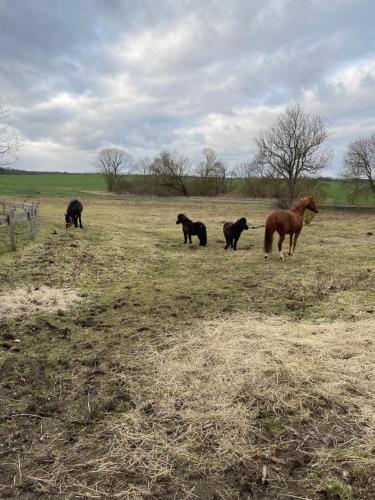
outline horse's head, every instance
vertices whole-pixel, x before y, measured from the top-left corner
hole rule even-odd
[[[67,230],[73,223],[73,221],[72,217],[67,214],[65,214],[65,218],[66,226]]]
[[[308,199],[308,203],[306,207],[307,208],[313,212],[316,213],[318,213],[318,209],[316,205],[316,203],[313,196],[312,195],[307,197]]]
[[[246,218],[243,217],[239,219],[238,224],[240,229],[243,230],[248,230],[249,228],[247,224]]]
[[[182,224],[186,218],[185,214],[181,213],[179,215],[178,213],[176,224]]]

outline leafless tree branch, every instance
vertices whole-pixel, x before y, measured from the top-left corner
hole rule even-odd
[[[352,182],[352,195],[356,200],[363,189],[365,180],[370,189],[375,196],[375,134],[373,134],[366,138],[361,138],[354,141],[349,144],[344,158],[344,167],[341,175],[346,179]]]
[[[20,137],[17,133],[9,124],[9,118],[10,114],[4,100],[0,100],[0,166],[7,166],[13,164],[18,158],[18,154],[21,148],[23,143]]]
[[[125,151],[119,148],[106,148],[99,151],[94,163],[97,170],[101,175],[103,175],[106,181],[108,189],[111,192],[115,190],[122,176],[123,175],[131,173],[134,169],[134,164],[132,156]]]
[[[153,161],[150,167],[150,171],[151,175],[156,176],[162,185],[175,191],[185,196],[189,195],[185,177],[190,173],[190,163],[188,159],[176,151],[162,151]]]
[[[332,153],[328,148],[320,149],[328,136],[327,126],[324,120],[318,115],[306,113],[299,103],[288,108],[269,129],[261,131],[256,141],[256,162],[266,168],[274,175],[285,180],[287,184],[289,201],[294,199],[298,177],[316,174],[330,163]]]

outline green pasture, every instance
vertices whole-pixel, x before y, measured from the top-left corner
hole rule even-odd
[[[0,176],[0,196],[10,196],[14,195],[27,197],[46,196],[66,196],[91,194],[85,192],[105,191],[106,187],[102,176],[95,174],[76,174],[62,173],[54,174],[46,173],[48,174],[24,175],[6,175]]]
[[[48,173],[43,174],[23,175],[4,175],[0,176],[0,196],[15,196],[24,198],[53,197],[65,197],[70,198],[77,197],[84,198],[101,197],[106,196],[106,186],[104,178],[97,174]],[[349,205],[348,194],[350,190],[350,186],[345,182],[339,180],[325,179],[317,181],[322,198],[322,203],[336,205]],[[237,196],[241,196],[242,179],[234,179],[230,181],[231,183],[231,189],[229,195]],[[358,202],[359,206],[369,206],[374,205],[375,197],[370,193],[361,196]],[[137,179],[137,175],[127,176],[127,181],[131,190],[131,184]]]

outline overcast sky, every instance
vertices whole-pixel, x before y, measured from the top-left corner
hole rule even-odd
[[[0,0],[0,96],[6,99],[12,115],[12,124],[23,136],[25,143],[18,167],[39,170],[91,171],[93,157],[100,148],[111,146],[123,147],[136,158],[153,155],[164,149],[175,149],[197,161],[204,146],[213,148],[232,166],[249,158],[257,132],[269,125],[289,104],[300,101],[308,111],[321,113],[326,119],[331,133],[329,143],[335,154],[331,167],[325,171],[326,176],[339,170],[346,144],[352,139],[375,132],[375,2],[371,0],[170,0]]]

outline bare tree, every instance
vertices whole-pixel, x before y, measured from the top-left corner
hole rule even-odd
[[[186,181],[186,177],[190,171],[190,163],[188,159],[176,151],[171,152],[169,151],[162,151],[153,161],[150,167],[150,172],[152,176],[157,176],[161,185],[185,196],[189,195]]]
[[[375,134],[373,134],[366,138],[357,139],[349,144],[344,159],[344,168],[341,175],[346,179],[351,182],[351,190],[349,194],[349,199],[351,203],[355,203],[358,199],[360,195],[366,191],[369,186],[375,196]]]
[[[224,162],[219,159],[217,154],[213,149],[205,148],[202,152],[205,159],[199,163],[196,169],[196,173],[200,180],[201,188],[203,194],[217,195],[225,191],[227,174],[227,168]]]
[[[136,169],[139,174],[143,176],[146,176],[151,174],[151,169],[153,161],[152,158],[148,157],[143,157],[143,158],[138,159]]]
[[[328,136],[327,126],[324,120],[318,115],[305,112],[300,104],[296,104],[287,108],[286,112],[279,116],[275,124],[260,133],[256,141],[256,161],[268,169],[269,173],[286,181],[288,202],[292,202],[296,194],[296,187],[298,179],[302,176],[308,176],[316,174],[329,164],[332,155],[329,149],[320,149]]]
[[[114,191],[119,184],[121,178],[124,174],[128,174],[133,171],[133,160],[132,156],[122,149],[116,148],[106,148],[99,151],[99,152],[95,160],[95,165],[98,172],[103,175],[106,181],[108,189],[110,192]]]
[[[18,153],[22,145],[22,141],[18,134],[11,127],[8,123],[10,114],[4,100],[0,100],[0,167],[10,165],[14,163],[18,158]]]

